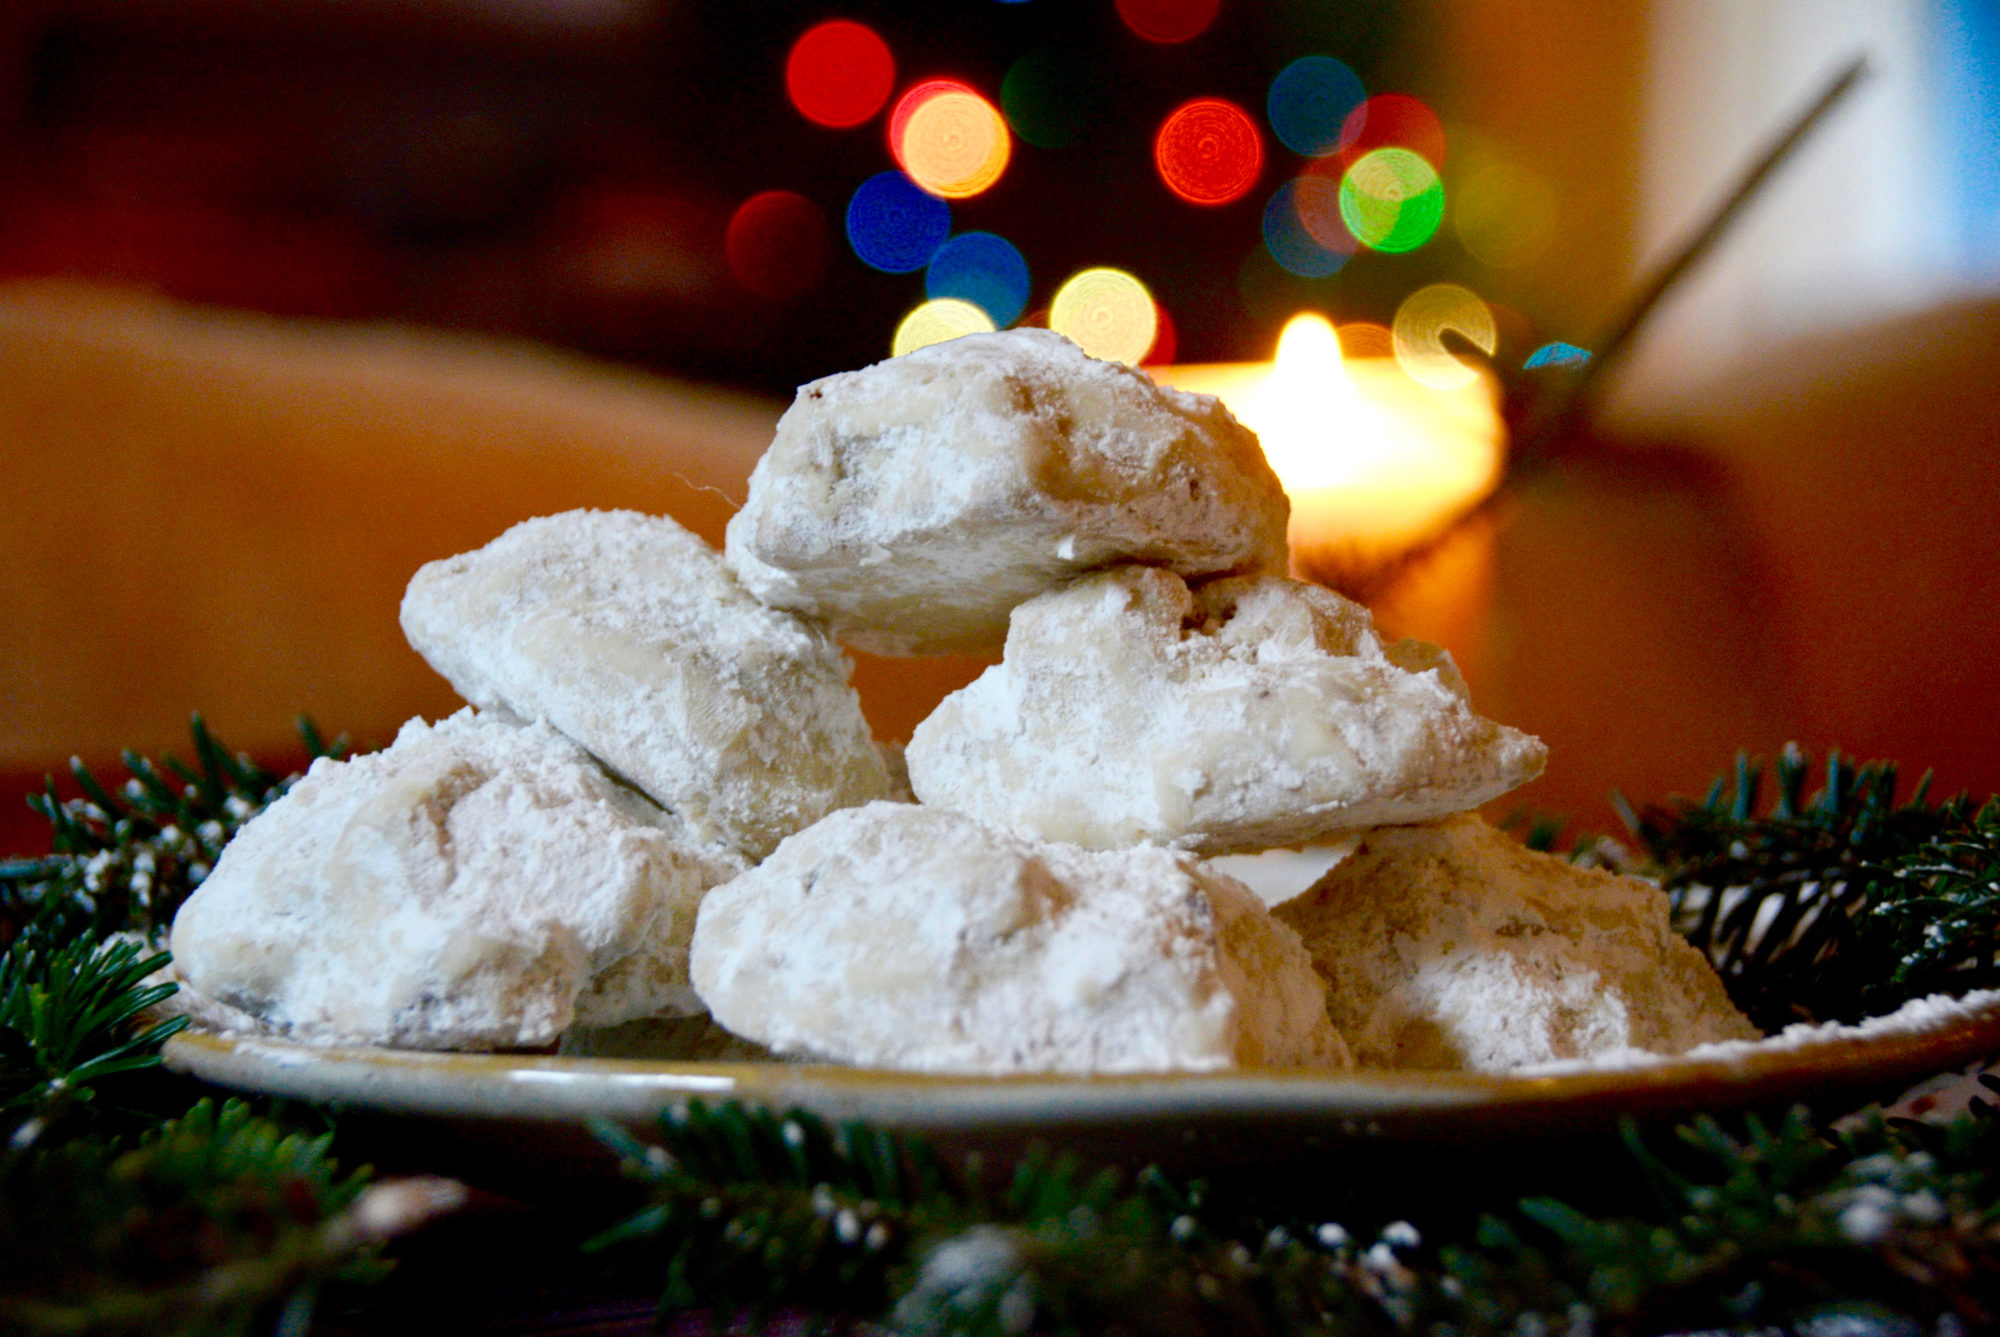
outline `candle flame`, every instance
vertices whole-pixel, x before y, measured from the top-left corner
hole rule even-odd
[[[1153,368],[1158,380],[1181,389],[1217,395],[1260,438],[1267,458],[1293,500],[1292,544],[1301,550],[1328,543],[1393,551],[1435,534],[1487,494],[1497,482],[1502,458],[1502,432],[1494,389],[1486,375],[1465,386],[1443,391],[1414,382],[1391,358],[1343,359],[1336,329],[1321,314],[1301,313],[1286,323],[1272,363]]]

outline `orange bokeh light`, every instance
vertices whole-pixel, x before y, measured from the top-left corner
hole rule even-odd
[[[949,94],[969,94],[977,97],[976,91],[960,80],[944,78],[923,80],[913,85],[898,98],[889,118],[887,135],[889,149],[899,168],[908,172],[901,153],[907,127],[912,116],[930,99]]]
[[[950,80],[932,80],[915,86],[899,100],[890,120],[890,148],[899,166],[920,188],[946,199],[967,198],[987,190],[1001,177],[1011,157],[1012,136],[999,109],[965,84]]]
[[[893,89],[895,73],[893,57],[886,43],[870,28],[858,22],[838,19],[820,23],[803,34],[789,52],[785,73],[787,93],[796,109],[811,122],[831,128],[851,128],[868,120],[884,105]]]
[[[1162,179],[1174,194],[1190,203],[1213,206],[1230,203],[1246,194],[1256,183],[1262,171],[1264,156],[1261,136],[1252,117],[1238,105],[1221,98],[1202,98],[1185,103],[1165,119],[1155,140],[1155,162]]]

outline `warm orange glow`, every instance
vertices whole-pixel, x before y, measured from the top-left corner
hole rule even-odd
[[[963,86],[945,85],[899,107],[893,130],[895,155],[909,177],[929,192],[947,199],[967,198],[983,192],[999,180],[1011,157],[1011,135],[1001,114],[987,99]]]
[[[1150,368],[1156,380],[1183,390],[1214,394],[1260,436],[1267,457],[1293,500],[1290,539],[1296,553],[1333,545],[1390,555],[1437,534],[1491,491],[1499,479],[1504,439],[1494,383],[1482,372],[1469,384],[1443,391],[1414,382],[1393,359],[1343,359],[1335,329],[1321,316],[1308,313],[1293,317],[1281,335],[1274,363],[1189,365]]]

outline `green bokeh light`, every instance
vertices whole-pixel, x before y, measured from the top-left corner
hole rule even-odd
[[[1364,244],[1381,252],[1400,253],[1416,249],[1436,235],[1444,215],[1445,195],[1440,176],[1422,156],[1405,148],[1387,147],[1368,152],[1350,166],[1340,185],[1340,211],[1348,229]]]
[[[1000,91],[1000,106],[1015,134],[1028,144],[1047,149],[1064,148],[1075,142],[1101,113],[1103,98],[1102,83],[1090,66],[1072,50],[1042,47],[1018,58],[1004,75]]]

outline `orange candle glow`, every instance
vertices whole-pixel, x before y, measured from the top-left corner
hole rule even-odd
[[[1296,562],[1309,570],[1316,554],[1336,554],[1339,566],[1383,564],[1437,537],[1487,496],[1499,481],[1504,455],[1504,432],[1493,378],[1468,364],[1463,384],[1442,389],[1416,381],[1394,358],[1343,359],[1336,331],[1324,317],[1308,313],[1295,316],[1282,331],[1274,363],[1185,365],[1150,368],[1157,381],[1179,389],[1217,395],[1257,436],[1292,500],[1290,539]]]

